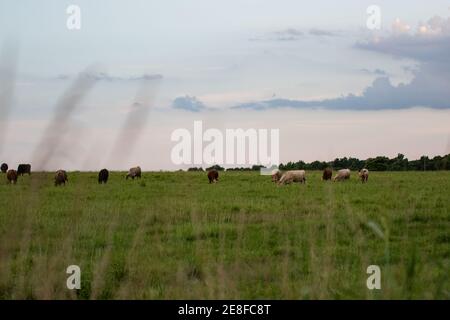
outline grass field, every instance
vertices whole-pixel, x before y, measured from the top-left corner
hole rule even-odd
[[[125,173],[112,173],[108,185],[98,185],[96,173],[75,173],[69,173],[69,184],[65,187],[53,187],[53,174],[38,173],[20,178],[16,186],[6,185],[6,179],[1,175],[0,197],[0,299],[253,299],[257,298],[292,299],[450,299],[450,172],[372,172],[368,184],[362,185],[355,177],[343,183],[321,182],[319,172],[308,172],[308,184],[277,187],[267,177],[254,173],[223,172],[217,185],[209,185],[205,173],[144,173],[141,180],[124,180]],[[66,289],[66,267],[73,264],[81,266],[82,287],[78,292]],[[382,290],[367,290],[368,265],[380,265]]]

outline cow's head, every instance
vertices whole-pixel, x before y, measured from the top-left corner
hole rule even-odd
[[[272,177],[272,182],[278,182],[280,180],[281,176],[281,171],[276,169],[272,171],[271,179]]]

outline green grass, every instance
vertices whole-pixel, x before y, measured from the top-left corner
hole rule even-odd
[[[96,173],[70,173],[67,187],[53,187],[53,174],[35,174],[21,178],[16,186],[0,183],[0,299],[254,299],[261,298],[284,299],[450,299],[450,172],[372,172],[368,184],[361,184],[354,175],[351,180],[341,183],[321,182],[319,172],[309,172],[307,184],[278,187],[271,182],[269,177],[251,173],[225,172],[220,174],[220,182],[209,186],[205,173],[144,173],[142,180],[124,180],[124,173],[112,173],[108,185],[97,185]],[[66,267],[73,264],[81,267],[82,288],[78,292],[66,289]],[[381,290],[368,290],[366,268],[373,264],[381,266]]]

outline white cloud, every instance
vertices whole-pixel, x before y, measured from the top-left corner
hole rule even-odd
[[[409,25],[403,22],[398,18],[397,18],[392,25],[392,30],[394,34],[401,34],[410,32],[411,28]]]
[[[445,35],[449,36],[450,34],[450,18],[445,19],[438,16],[435,16],[429,20],[425,23],[419,25],[417,33],[420,35],[433,36],[441,36]]]

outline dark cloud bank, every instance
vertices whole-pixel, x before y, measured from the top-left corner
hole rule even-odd
[[[435,16],[426,23],[419,26],[414,34],[406,33],[394,33],[389,36],[355,44],[355,48],[393,56],[397,58],[413,59],[419,63],[419,70],[413,71],[414,79],[409,83],[395,86],[391,84],[387,73],[380,69],[374,71],[362,70],[379,76],[361,95],[349,94],[344,96],[331,99],[311,101],[282,99],[252,102],[234,106],[233,109],[245,109],[262,110],[285,107],[298,108],[320,108],[342,110],[369,110],[400,109],[416,107],[425,107],[437,109],[450,109],[450,18],[445,19]],[[303,35],[297,31],[289,29],[283,33],[284,36],[297,37]]]
[[[320,108],[338,110],[372,110],[403,109],[415,107],[424,107],[436,109],[450,109],[450,18],[445,19],[435,16],[424,24],[418,26],[416,33],[402,33],[394,32],[386,37],[357,43],[353,46],[359,50],[365,50],[395,57],[401,59],[413,59],[419,64],[418,69],[410,69],[414,77],[408,84],[393,85],[389,78],[389,74],[383,70],[378,68],[374,70],[364,69],[359,71],[377,76],[373,83],[364,90],[362,94],[358,95],[352,93],[331,99],[319,100],[312,101],[283,99],[282,98],[246,103],[231,107],[234,109],[240,109],[263,110],[288,107],[293,108]],[[173,108],[197,112],[207,109],[202,102],[193,97],[178,97],[173,103]],[[306,32],[295,29],[287,29],[276,33],[278,40],[296,40],[304,36]],[[318,29],[311,29],[307,34],[318,36],[332,36],[336,33]]]

